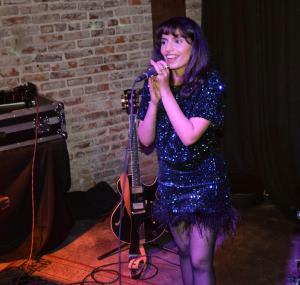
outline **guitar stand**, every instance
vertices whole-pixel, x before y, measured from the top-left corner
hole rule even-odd
[[[132,280],[133,279],[138,279],[145,270],[147,266],[147,258],[144,246],[140,246],[139,250],[140,254],[129,257],[129,261],[128,268],[130,272]]]
[[[101,260],[113,255],[117,253],[119,249],[119,247],[115,248],[109,251],[108,252],[101,255],[97,257],[97,260]],[[123,243],[120,247],[121,249],[128,245],[129,244]]]

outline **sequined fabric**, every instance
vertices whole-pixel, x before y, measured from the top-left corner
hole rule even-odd
[[[209,72],[207,76],[207,80],[202,84],[188,97],[180,97],[180,87],[172,87],[172,91],[181,109],[187,118],[200,117],[210,120],[211,124],[199,141],[190,146],[184,146],[174,130],[160,101],[158,109],[155,144],[158,156],[159,168],[158,180],[159,184],[157,193],[158,199],[155,205],[155,215],[162,223],[175,225],[182,221],[189,223],[197,223],[201,227],[208,227],[218,231],[234,232],[237,218],[236,211],[230,206],[230,188],[228,183],[227,168],[220,149],[218,134],[223,125],[224,119],[224,87],[216,72]],[[138,114],[138,119],[143,120],[146,114],[150,97],[149,91],[146,84],[143,89],[141,102]]]

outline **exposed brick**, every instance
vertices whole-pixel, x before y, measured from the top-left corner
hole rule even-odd
[[[103,58],[102,56],[98,56],[96,57],[92,57],[81,59],[78,60],[78,65],[82,67],[82,66],[86,66],[102,64],[103,62]]]
[[[19,78],[8,78],[0,80],[0,89],[9,89],[13,88],[18,85],[20,81],[19,82]]]
[[[92,37],[107,36],[111,35],[115,35],[116,33],[115,28],[111,28],[107,29],[93,30],[91,30],[91,33]]]
[[[30,0],[3,0],[4,5],[11,5],[20,4],[18,5],[27,4],[32,4],[32,1]]]
[[[77,97],[75,98],[69,97],[71,98],[65,98],[64,101],[65,105],[68,106],[74,106],[80,104],[82,104],[83,100],[81,97]]]
[[[101,67],[100,65],[101,71],[108,71],[115,70],[116,69],[115,64],[104,64],[106,65],[101,65]]]
[[[83,78],[78,78],[67,80],[67,82],[68,86],[72,86],[83,85],[87,84],[92,83],[92,78],[90,77],[85,77]]]
[[[68,24],[68,30],[71,31],[80,30],[81,28],[81,24],[79,23],[72,23]]]
[[[76,73],[75,72],[74,70],[64,70],[66,71],[55,72],[51,72],[50,74],[50,78],[52,79],[69,78],[74,77]]]
[[[100,29],[105,27],[105,23],[104,21],[100,21],[92,20],[94,21],[83,22],[82,25],[82,29],[86,29],[95,30]]]
[[[36,62],[50,62],[61,61],[62,59],[62,55],[60,54],[38,54],[35,59]]]
[[[75,12],[77,13],[73,13],[63,14],[61,16],[61,20],[64,21],[74,21],[83,20],[87,19],[87,14],[83,12]]]
[[[76,68],[77,66],[77,62],[73,61],[67,61],[69,62],[64,62],[56,63],[51,65],[51,70],[54,71],[68,70],[72,68]]]
[[[90,32],[88,31],[75,31],[77,32],[72,32],[64,34],[64,39],[65,41],[72,40],[77,40],[87,38],[90,36]]]
[[[118,19],[111,19],[109,20],[108,20],[107,24],[108,28],[110,26],[117,26],[118,24]]]
[[[37,24],[46,23],[50,23],[59,22],[60,18],[60,15],[58,14],[44,14],[42,15],[36,15],[32,16],[32,23]]]
[[[141,5],[142,3],[142,1],[140,0],[128,0],[128,3],[131,5]]]
[[[35,73],[39,72],[50,71],[50,64],[38,64],[34,65],[27,65],[23,66],[22,70],[23,70],[24,73]]]
[[[3,26],[7,26],[18,25],[28,24],[32,22],[32,20],[30,16],[14,16],[16,17],[6,18],[1,20]]]
[[[115,46],[111,45],[113,46],[108,46],[100,47],[95,50],[95,54],[101,54],[114,53],[115,49]]]
[[[7,6],[5,7],[0,7],[0,16],[7,16],[18,15],[19,10],[17,6]]]
[[[48,43],[60,41],[64,38],[63,37],[62,35],[56,35],[52,34],[50,35],[43,35],[35,39],[35,42],[39,43],[40,42],[44,43]]]
[[[76,9],[77,5],[76,3],[68,3],[64,1],[63,3],[49,3],[49,10],[52,11],[56,11],[60,10],[64,11],[68,10],[72,10]]]
[[[65,57],[66,59],[70,59],[82,57],[86,57],[92,55],[93,55],[93,51],[89,49],[85,49],[87,50],[78,50],[67,52],[65,53]]]
[[[137,33],[135,34],[129,35],[128,37],[128,41],[130,42],[139,41],[137,42],[141,41],[148,40],[152,38],[152,33]]]
[[[92,67],[85,67],[77,70],[77,75],[81,76],[82,75],[93,74],[102,72],[101,71],[101,70],[100,66],[94,66]]]
[[[116,52],[132,51],[139,49],[139,44],[137,43],[129,43],[131,44],[127,44],[117,45],[116,48]]]
[[[41,33],[50,33],[54,32],[54,26],[52,25],[43,25],[40,27]]]
[[[123,61],[127,60],[127,54],[123,53],[124,54],[116,54],[104,56],[104,63],[108,63],[112,62]],[[97,55],[97,50],[96,53]]]
[[[47,51],[47,47],[43,46],[39,46],[35,45],[34,46],[30,46],[23,49],[22,50],[21,52],[24,54],[31,54],[42,53]]]
[[[104,8],[108,8],[122,6],[122,3],[124,6],[124,1],[120,0],[105,0],[104,3]]]
[[[95,38],[97,39],[92,39],[78,40],[78,47],[82,48],[83,47],[88,47],[99,46],[100,42],[101,44],[101,39],[99,38]]]
[[[75,42],[71,42],[69,41],[67,42],[63,42],[52,44],[51,43],[48,47],[49,51],[63,51],[73,49],[77,48],[76,47],[76,46]]]
[[[138,15],[140,16],[132,16],[132,22],[135,24],[139,24],[144,23],[144,19],[143,15]]]
[[[42,91],[53,90],[63,88],[65,88],[66,84],[65,81],[52,81],[48,83],[44,83],[40,85]]]
[[[134,60],[142,58],[150,58],[151,56],[151,51],[148,51],[144,50],[146,51],[142,51],[134,52],[129,54],[129,60]]]
[[[108,117],[108,113],[104,111],[99,111],[97,112],[91,113],[84,116],[85,119],[88,120],[94,120],[102,118],[106,118]]]
[[[59,23],[54,25],[56,31],[61,32],[66,30],[67,28],[67,24],[65,23]]]
[[[36,73],[38,74],[34,74],[26,75],[21,78],[22,82],[29,82],[44,81],[48,81],[49,79],[49,73]]]
[[[128,69],[137,68],[139,67],[139,63],[135,61],[130,61],[126,62],[121,62],[115,63],[115,69],[119,70],[126,69],[126,70]],[[147,60],[149,61],[148,58]]]
[[[78,88],[76,88],[72,89],[72,95],[75,96],[82,96],[84,93],[84,88],[80,87]]]
[[[71,93],[72,92],[68,89],[66,90],[60,90],[58,93],[59,98],[65,98],[70,97]]]
[[[100,84],[97,89],[99,89],[97,90],[101,92],[104,91],[109,90],[109,84],[105,83],[107,84]]]
[[[7,68],[2,67],[0,70],[0,76],[3,77],[15,77],[19,75],[19,71],[14,67],[5,67]]]
[[[118,26],[116,28],[116,34],[130,34],[139,32],[141,29],[140,27],[134,24],[130,25]]]
[[[123,25],[127,24],[131,24],[131,18],[128,16],[124,17],[121,17],[120,20],[120,24],[124,24]]]
[[[97,83],[102,82],[107,82],[108,80],[108,76],[110,76],[106,73],[101,73],[96,75],[92,78],[94,79],[93,81]]]
[[[45,12],[48,10],[48,5],[46,4],[37,4],[39,5],[28,6],[20,7],[20,13],[23,14],[34,14],[38,13]]]
[[[111,10],[105,10],[107,11],[102,11],[90,12],[89,16],[91,20],[96,19],[98,19],[105,20],[105,19],[113,17],[113,11]]]
[[[78,5],[78,9],[81,10],[98,10],[98,9],[102,10],[103,6],[103,1],[87,1],[89,2],[79,3]]]

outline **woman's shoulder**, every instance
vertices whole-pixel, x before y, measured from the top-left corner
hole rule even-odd
[[[205,94],[210,96],[211,93],[217,93],[219,94],[224,92],[225,86],[223,82],[222,76],[220,74],[217,70],[209,70],[204,73],[198,82],[197,88],[195,89],[195,93],[205,95]]]
[[[220,90],[220,91],[224,89],[225,87],[221,74],[216,70],[210,70],[206,72],[206,76],[205,85],[209,88],[216,88]]]

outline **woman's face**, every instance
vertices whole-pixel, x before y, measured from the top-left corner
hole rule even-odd
[[[183,75],[186,67],[190,59],[192,50],[192,46],[186,41],[187,40],[180,35],[179,31],[176,31],[176,37],[171,34],[163,34],[161,40],[161,46],[160,50],[166,62],[170,69],[174,71],[178,75]]]

